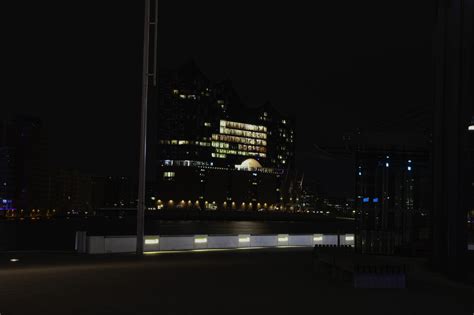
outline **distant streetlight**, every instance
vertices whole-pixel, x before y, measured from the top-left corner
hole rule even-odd
[[[471,120],[471,123],[469,127],[468,128],[469,131],[474,131],[474,116]]]

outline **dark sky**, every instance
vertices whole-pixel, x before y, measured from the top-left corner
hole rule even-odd
[[[337,165],[327,165],[313,158],[310,144],[339,144],[342,132],[358,127],[367,128],[431,105],[432,71],[431,43],[434,17],[434,0],[366,1],[271,1],[160,0],[159,43],[159,60],[162,67],[175,67],[190,59],[194,59],[211,80],[231,79],[244,101],[250,106],[258,106],[268,99],[283,112],[295,114],[297,119],[298,167],[307,173],[307,178],[319,180],[331,190],[336,183],[330,180]],[[15,4],[7,28],[20,32],[8,35],[8,52],[20,59],[20,63],[11,65],[13,73],[10,77],[15,97],[2,108],[7,114],[26,113],[41,116],[48,130],[50,153],[52,164],[100,174],[135,174],[138,144],[143,1],[69,1],[62,3]],[[337,185],[337,193],[348,192],[352,185]],[[351,164],[341,164],[340,174],[350,173]]]

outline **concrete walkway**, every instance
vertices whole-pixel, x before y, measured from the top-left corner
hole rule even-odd
[[[442,282],[435,285],[427,284],[420,279],[407,290],[357,290],[351,288],[351,284],[334,280],[324,273],[314,273],[312,268],[311,249],[267,249],[263,250],[247,250],[161,254],[146,256],[140,259],[130,256],[103,256],[95,257],[66,254],[28,254],[12,253],[0,255],[0,315],[57,314],[238,314],[437,314],[455,315],[460,314],[472,315],[474,311],[474,289],[470,287],[444,286]],[[18,258],[19,262],[10,262],[10,258]]]

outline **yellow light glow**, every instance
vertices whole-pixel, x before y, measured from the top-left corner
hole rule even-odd
[[[470,131],[474,131],[474,125],[472,125],[468,127],[469,132]]]
[[[158,245],[159,243],[159,239],[157,238],[155,239],[146,239],[145,241],[145,245]]]
[[[323,241],[323,235],[316,235],[313,237],[313,241],[315,242],[319,242]]]
[[[345,241],[354,241],[354,236],[352,235],[346,235],[345,237]]]
[[[194,241],[196,245],[197,244],[203,244],[207,243],[207,237],[196,237]]]
[[[246,236],[248,237],[239,237],[239,243],[249,243],[250,241],[250,237]]]
[[[146,252],[143,254],[148,255],[169,254],[179,254],[184,253],[182,254],[191,253],[199,253],[214,252],[231,251],[248,250],[252,250],[265,249],[265,247],[240,247],[242,248],[222,249],[205,249],[185,250],[176,250],[160,251]],[[280,247],[283,248],[285,247]]]
[[[278,242],[280,243],[284,242],[288,242],[289,240],[289,239],[288,235],[279,235],[278,238]]]

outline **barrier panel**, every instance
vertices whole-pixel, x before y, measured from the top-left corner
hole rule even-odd
[[[244,234],[240,235],[198,235],[176,236],[147,235],[144,239],[144,252],[169,251],[198,250],[201,249],[231,249],[255,247],[272,248],[276,247],[293,246],[312,247],[316,245],[336,246],[338,243],[338,235],[326,235],[320,234],[298,235],[281,234],[273,235],[255,235]],[[87,245],[77,247],[77,251],[90,254],[127,253],[135,252],[136,248],[136,236],[86,236],[78,232],[76,242],[83,242]],[[339,237],[341,245],[353,245],[353,235],[342,235]]]
[[[274,247],[278,246],[278,235],[252,235],[250,245],[251,243],[251,247]]]
[[[90,236],[88,237],[87,238],[87,253],[92,254],[102,254],[106,253],[105,248],[105,238],[102,236]]]
[[[239,240],[240,240],[240,236],[209,236],[208,239],[208,248],[213,249],[229,249],[241,247],[246,247],[244,246],[238,246],[240,245]]]
[[[136,250],[136,237],[125,236],[123,237],[105,237],[104,242],[105,248],[105,252],[108,253],[114,253],[135,252]]]
[[[306,246],[310,247],[314,245],[313,236],[314,235],[289,235],[289,239],[288,244],[290,246]]]
[[[159,250],[165,251],[174,250],[189,250],[194,249],[194,236],[163,236],[161,237],[160,238],[160,246]]]

